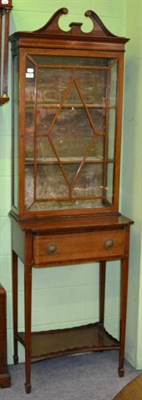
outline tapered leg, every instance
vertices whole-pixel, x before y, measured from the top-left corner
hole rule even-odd
[[[121,265],[121,292],[120,299],[121,297],[120,310],[120,346],[119,361],[119,365],[118,372],[120,377],[124,377],[124,361],[125,341],[126,323],[127,303],[128,282],[129,258],[129,251],[130,231],[130,226],[125,227],[125,256],[123,260],[122,258]]]
[[[31,391],[31,298],[32,292],[31,294],[32,276],[32,269],[31,265],[25,265],[25,368],[26,380],[25,385],[26,393],[30,393]]]
[[[120,314],[120,344],[119,363],[119,367],[118,372],[120,377],[123,377],[124,375],[124,359],[125,341],[126,321],[127,300],[127,296],[128,278],[128,257],[127,257],[121,261],[121,295]]]
[[[12,252],[12,286],[13,304],[13,321],[14,339],[14,353],[13,357],[14,361],[14,365],[18,363],[18,342],[16,336],[16,335],[18,331],[18,259],[17,255],[13,250]]]
[[[104,324],[104,315],[105,299],[105,286],[106,270],[106,261],[102,261],[101,263],[100,261],[100,294],[99,311],[100,314],[99,317],[101,323]]]
[[[32,291],[32,234],[26,231],[25,246],[26,253],[25,257],[24,272],[24,283],[25,305],[25,372],[26,378],[25,387],[26,393],[30,393],[31,391],[31,313]]]

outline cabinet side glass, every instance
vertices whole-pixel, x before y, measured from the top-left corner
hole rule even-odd
[[[12,71],[13,75],[12,84],[12,137],[13,135],[12,142],[12,194],[12,204],[17,211],[19,208],[19,65],[18,56],[14,54],[12,61]]]

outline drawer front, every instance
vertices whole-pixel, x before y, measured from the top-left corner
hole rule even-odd
[[[109,258],[117,256],[123,256],[124,252],[125,244],[125,234],[124,230],[114,231],[102,231],[82,233],[77,233],[61,235],[47,236],[35,236],[33,244],[33,256],[34,264],[52,264],[82,261],[90,261],[94,259]]]

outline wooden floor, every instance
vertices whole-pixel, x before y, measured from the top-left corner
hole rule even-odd
[[[133,380],[127,385],[115,396],[113,400],[142,400],[142,374],[141,374]]]

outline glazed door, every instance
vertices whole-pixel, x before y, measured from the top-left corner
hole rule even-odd
[[[27,212],[74,209],[88,209],[111,210],[114,204],[115,190],[114,182],[115,173],[117,102],[118,98],[118,67],[119,63],[117,58],[105,58],[99,57],[43,55],[28,54],[26,58],[25,98],[25,208]]]

